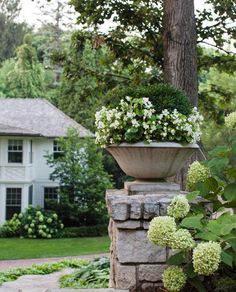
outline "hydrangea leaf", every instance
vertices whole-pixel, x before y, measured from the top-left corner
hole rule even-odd
[[[207,292],[207,291],[204,287],[200,279],[198,278],[200,277],[196,277],[192,279],[188,279],[188,281],[193,287],[197,289],[198,292]]]
[[[224,196],[228,201],[233,202],[231,201],[236,201],[236,183],[233,183],[229,184],[225,187],[224,192]]]
[[[192,191],[194,192],[190,192],[190,193],[186,195],[186,197],[188,200],[190,202],[194,200],[199,196],[200,192],[201,191]]]
[[[221,256],[221,261],[224,262],[224,263],[232,268],[233,266],[233,259],[232,255],[231,255],[225,251],[222,251]]]
[[[199,215],[188,217],[183,219],[180,225],[183,227],[188,228],[190,228],[202,230],[203,226],[203,225],[201,221],[202,217],[203,219],[203,214],[197,214]]]
[[[173,255],[167,260],[167,264],[170,265],[179,265],[185,262],[186,261],[185,257],[185,253],[184,252],[181,252],[177,253]]]

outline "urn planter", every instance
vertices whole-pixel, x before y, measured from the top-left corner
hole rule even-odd
[[[200,147],[196,144],[189,144],[183,145],[178,143],[170,142],[153,142],[149,144],[146,144],[142,142],[132,144],[122,143],[118,145],[111,145],[106,148],[108,152],[112,155],[117,162],[121,168],[126,174],[135,178],[139,180],[159,180],[176,175],[178,171],[182,168],[187,159]]]

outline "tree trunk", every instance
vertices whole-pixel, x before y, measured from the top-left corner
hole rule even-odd
[[[165,81],[184,91],[187,95],[193,106],[197,106],[198,102],[197,66],[197,57],[196,46],[197,42],[196,31],[196,25],[194,13],[194,0],[164,0],[164,14],[163,25],[164,29],[163,33],[164,53],[164,75]]]
[[[164,0],[163,36],[164,52],[164,78],[166,82],[171,84],[176,87],[183,90],[186,94],[193,106],[197,106],[198,102],[198,93],[197,70],[197,55],[196,46],[197,42],[196,29],[196,25],[194,13],[194,0]],[[195,160],[202,159],[201,153],[196,153],[185,165],[178,175],[170,180],[180,184],[182,190],[185,190],[186,180],[186,175],[190,164]]]

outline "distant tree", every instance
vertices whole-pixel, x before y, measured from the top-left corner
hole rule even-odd
[[[62,156],[58,158],[54,158],[53,155],[47,155],[48,164],[53,168],[50,178],[59,181],[59,194],[60,198],[59,203],[54,204],[54,208],[66,224],[67,225],[93,225],[102,223],[106,220],[105,201],[105,189],[111,187],[110,177],[104,170],[102,162],[103,157],[101,152],[96,146],[94,142],[91,138],[80,138],[75,130],[70,130],[67,137],[59,139],[58,142],[63,152]]]
[[[36,50],[32,46],[32,41],[30,35],[26,35],[24,39],[24,44],[17,48],[17,55],[15,64],[13,69],[7,74],[6,79],[6,85],[8,88],[10,96],[7,97],[35,98],[45,97],[45,88],[44,71],[42,66],[39,62],[37,56]]]
[[[23,38],[25,34],[29,29],[25,23],[20,23],[16,21],[16,17],[17,18],[21,9],[20,4],[20,0],[0,0],[0,32],[1,30],[0,39],[0,62],[7,59],[11,57],[15,54],[15,50],[21,43],[22,45]]]
[[[75,12],[73,8],[69,4],[69,0],[53,0],[49,1],[45,0],[34,0],[40,12],[38,20],[42,22],[42,26],[40,30],[43,34],[42,35],[48,39],[47,46],[48,46],[45,52],[45,60],[49,61],[50,65],[54,67],[55,83],[59,84],[62,70],[60,64],[56,62],[52,63],[48,57],[52,55],[61,55],[62,53],[65,42],[64,43],[64,38],[67,32],[71,30],[75,22],[75,18],[74,16]]]

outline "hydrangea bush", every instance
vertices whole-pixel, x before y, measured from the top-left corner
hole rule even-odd
[[[199,176],[198,178],[194,177],[190,167],[189,178],[193,178],[193,184],[194,191],[185,196],[181,195],[175,197],[171,202],[167,210],[167,216],[152,218],[148,232],[148,239],[155,244],[172,249],[175,253],[166,261],[170,266],[164,271],[163,278],[164,287],[170,292],[187,291],[192,291],[191,285],[198,291],[234,291],[232,287],[235,287],[236,283],[236,216],[235,212],[236,200],[235,192],[236,188],[236,180],[234,164],[236,161],[229,156],[235,153],[236,142],[236,138],[234,138],[230,147],[218,149],[214,151],[214,157],[203,166],[200,162],[194,164],[194,170]],[[209,169],[224,158],[225,162],[227,157],[227,164],[220,164],[222,168],[221,172],[227,172],[230,183],[219,178]],[[195,169],[199,169],[200,175]]]
[[[7,237],[10,236],[18,236],[26,238],[33,238],[31,239],[39,238],[43,238],[48,239],[61,237],[63,232],[64,225],[62,223],[58,218],[58,215],[54,212],[46,211],[40,208],[29,207],[24,213],[14,214],[13,218],[5,222],[1,229],[1,233]]]
[[[201,133],[200,128],[203,118],[199,113],[195,107],[188,116],[177,111],[177,109],[172,110],[164,109],[161,113],[157,113],[157,111],[149,99],[150,98],[135,98],[127,97],[121,100],[117,107],[111,109],[104,107],[96,113],[96,119],[95,124],[97,129],[96,136],[96,143],[104,147],[111,144],[118,144],[122,142],[133,143],[141,141],[149,143],[153,141],[172,141],[182,143],[194,143],[200,140]]]

